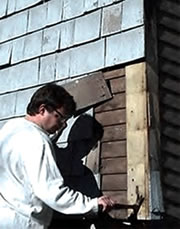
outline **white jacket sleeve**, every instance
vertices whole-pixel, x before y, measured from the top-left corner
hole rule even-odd
[[[32,139],[23,143],[24,151],[23,158],[25,169],[32,185],[35,195],[47,205],[55,210],[65,214],[82,214],[91,212],[92,213],[97,213],[98,209],[97,198],[92,199],[80,193],[73,190],[69,189],[69,187],[64,186],[64,181],[62,176],[57,166],[52,153],[52,145],[47,141],[43,139],[35,139],[34,137],[32,141]]]

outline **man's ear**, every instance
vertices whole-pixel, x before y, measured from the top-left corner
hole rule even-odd
[[[45,105],[43,104],[41,104],[38,111],[40,112],[38,113],[43,115],[45,111]]]

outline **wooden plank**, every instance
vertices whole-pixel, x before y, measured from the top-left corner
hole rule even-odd
[[[127,94],[126,98],[127,100],[126,119],[126,121],[128,129],[133,131],[142,130],[146,128],[147,128],[148,119],[147,118],[147,103],[146,92],[144,91],[140,93],[137,93]]]
[[[123,78],[119,78],[111,79],[110,82],[111,92],[114,93],[126,92],[125,91],[125,77],[121,77]]]
[[[103,175],[102,178],[102,191],[116,191],[125,190],[123,191],[127,190],[127,174],[114,174],[112,175]]]
[[[126,67],[126,91],[128,95],[131,94],[141,93],[147,89],[145,73],[146,68],[144,63],[139,63],[137,64],[131,65]]]
[[[82,78],[74,80],[64,85],[61,85],[71,94],[72,94],[77,105],[77,110],[80,110],[91,106],[101,102],[109,99],[113,97],[112,96],[106,82],[103,77],[102,72],[97,72]]]
[[[126,157],[122,157],[120,158],[106,159],[102,159],[101,161],[100,170],[101,174],[110,174],[123,173],[127,173],[127,159]]]
[[[103,191],[103,194],[108,196],[112,198],[112,200],[116,201],[117,203],[126,204],[127,204],[127,191]]]
[[[125,76],[125,68],[120,68],[122,69],[118,69],[111,71],[104,72],[103,75],[105,79],[110,79],[120,77]]]
[[[100,105],[95,108],[95,112],[100,112],[104,111],[113,110],[120,108],[125,108],[125,93],[121,93],[114,95],[112,99],[106,102],[101,105]]]
[[[119,141],[115,142],[105,142],[101,144],[101,158],[106,158],[121,157],[126,156],[126,141]]]
[[[125,124],[121,124],[123,125],[109,126],[104,128],[104,134],[102,140],[102,142],[109,141],[122,140],[126,139],[126,126]]]
[[[118,203],[125,204],[127,204],[127,191],[104,191],[103,194],[109,196],[115,201]],[[126,219],[128,215],[127,214],[127,210],[123,209],[119,209],[121,210],[111,210],[109,213],[109,214],[112,218],[121,219]]]
[[[146,198],[140,210],[138,215],[139,219],[145,219],[149,217],[149,201],[150,197],[149,192],[149,166],[148,143],[148,139],[147,128],[148,130],[147,121],[147,103],[146,80],[146,67],[145,63],[140,63],[132,65],[126,67],[126,90],[127,94],[126,101],[126,105],[127,137],[127,162],[128,180],[127,178],[128,191],[127,195],[129,204],[135,203],[137,196],[137,192]]]
[[[125,109],[121,109],[123,110],[106,111],[108,112],[97,113],[96,116],[95,116],[98,121],[104,126],[116,124],[120,124],[125,123],[126,116]]]

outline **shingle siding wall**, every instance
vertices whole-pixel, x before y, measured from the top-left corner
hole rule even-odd
[[[144,57],[144,19],[143,0],[80,0],[76,1],[70,0],[51,0],[47,1],[33,0],[2,0],[0,10],[0,103],[2,108],[0,115],[0,125],[8,118],[25,114],[25,108],[32,91],[36,89],[40,85],[52,81],[62,81],[76,77],[116,65],[121,64]]]

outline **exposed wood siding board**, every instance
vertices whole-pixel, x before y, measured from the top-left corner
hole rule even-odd
[[[103,194],[109,196],[115,201],[122,204],[127,204],[127,194],[126,196],[127,192],[125,191],[103,191]]]
[[[101,158],[109,158],[118,157],[122,157],[126,156],[126,141],[117,141],[113,142],[106,142],[102,143],[101,148]]]
[[[125,92],[125,77],[120,78],[112,79],[109,81],[110,83],[111,90],[113,94],[123,92]]]
[[[148,171],[146,167],[145,155],[147,144],[147,135],[146,131],[132,131],[127,133],[128,142],[127,147],[127,158],[128,168],[127,173],[128,171],[128,197],[129,205],[131,202],[131,204],[135,202],[137,197],[136,192],[137,187],[138,187],[139,193],[145,197],[146,197],[147,201],[149,199],[146,192],[146,188],[150,187],[146,184],[147,175]],[[142,218],[146,216],[146,209],[147,211],[149,205],[143,205],[143,211],[141,214]],[[147,204],[145,201],[144,204],[146,203]],[[131,151],[131,156],[130,154]]]
[[[101,161],[100,170],[101,174],[112,174],[123,173],[127,173],[127,158],[123,158],[123,157],[121,158],[106,159],[102,159]]]
[[[112,141],[119,140],[124,140],[126,137],[126,126],[124,123],[123,125],[109,126],[104,128],[104,135],[102,139],[102,142]]]
[[[146,106],[146,93],[144,92],[140,93],[131,94],[127,95],[128,105],[128,117],[127,124],[130,131],[139,130],[141,131],[147,127],[147,123]]]
[[[105,81],[101,72],[97,72],[97,73],[92,74],[87,77],[80,78],[70,82],[64,85],[65,89],[69,91],[73,96],[77,104],[77,110],[83,109],[101,102],[110,99],[112,97],[110,92]]]
[[[103,74],[105,79],[111,79],[115,78],[119,77],[117,78],[122,77],[126,76],[125,75],[125,68],[121,68],[121,69],[114,70],[112,71],[104,72]]]
[[[102,191],[116,191],[125,190],[123,191],[127,190],[127,174],[114,174],[112,175],[103,175],[102,178]]]
[[[118,195],[121,193],[121,197],[124,201],[122,202],[127,202],[127,169],[126,146],[126,132],[125,125],[126,121],[125,98],[126,98],[125,91],[125,68],[109,71],[103,74],[110,88],[113,98],[109,100],[95,108],[95,116],[98,121],[103,125],[104,129],[104,133],[103,137],[101,141],[100,156],[100,163],[101,185],[101,191],[111,191],[115,190],[117,191],[121,190],[120,192],[116,192],[116,198],[120,199]],[[127,218],[127,210],[117,210],[109,212],[109,215],[113,218],[122,219]]]
[[[126,114],[125,113],[125,109],[121,109],[123,110],[106,111],[108,112],[98,113],[96,115],[96,119],[104,126],[112,125],[117,124],[121,124],[125,123]]]
[[[109,196],[115,201],[122,204],[127,204],[127,191],[103,191],[103,194]],[[119,210],[111,210],[109,214],[114,218],[120,219],[124,219],[127,218],[128,214],[127,216],[127,210],[123,209]]]
[[[95,112],[100,112],[104,111],[113,110],[121,108],[125,108],[125,94],[123,93],[118,93],[120,94],[116,94],[112,99],[105,103],[104,103],[96,108],[95,107]]]
[[[126,91],[129,96],[129,94],[142,93],[144,91],[148,90],[147,89],[145,74],[145,64],[143,63],[137,63],[139,64],[130,65],[126,67]]]
[[[148,146],[147,123],[147,117],[146,84],[146,78],[145,71],[146,67],[145,63],[140,63],[132,65],[126,67],[126,111],[127,143],[127,162],[128,170],[127,168],[128,175],[127,173],[128,181],[127,179],[128,191],[128,203],[131,204],[135,202],[137,197],[137,187],[139,193],[145,197],[145,200],[139,212],[138,217],[143,219],[149,217],[149,181]]]

